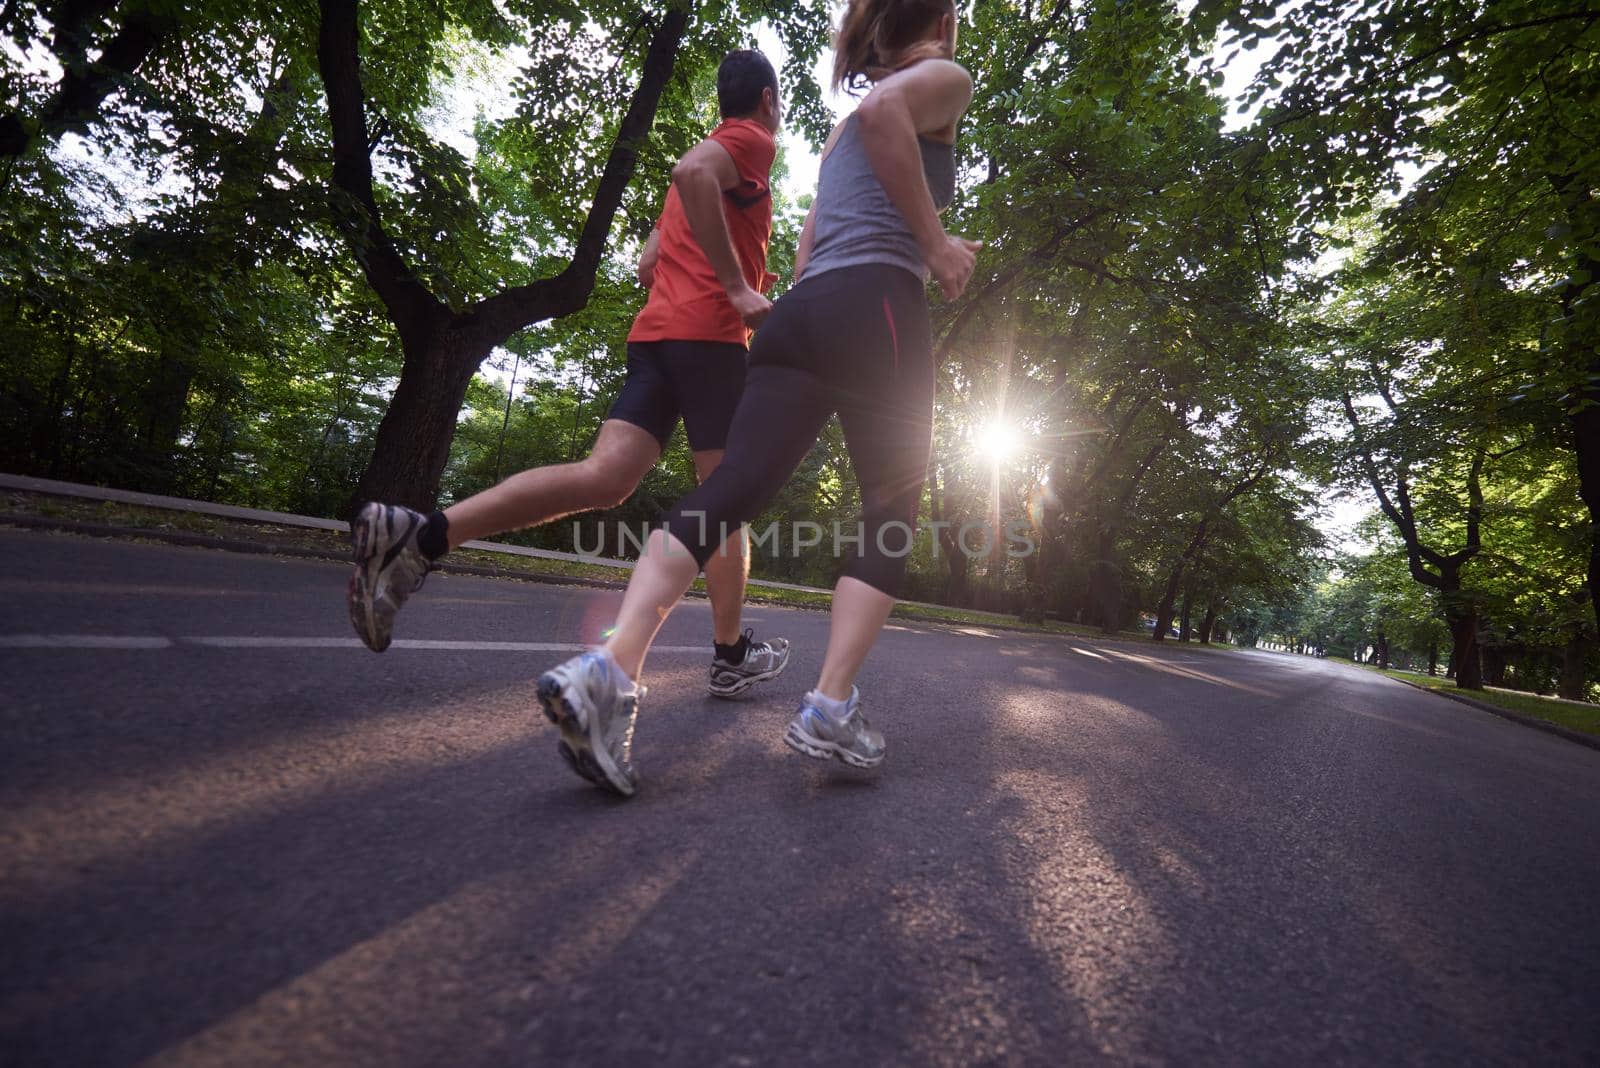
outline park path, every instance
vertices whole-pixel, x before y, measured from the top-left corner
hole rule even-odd
[[[861,679],[869,713],[890,739],[889,760],[875,775],[802,760],[779,741],[796,696],[813,680],[825,636],[824,614],[753,606],[754,626],[797,643],[790,674],[739,704],[704,697],[708,611],[691,601],[667,623],[635,744],[643,789],[626,803],[584,786],[556,759],[554,731],[531,708],[529,679],[605,626],[617,595],[590,589],[434,575],[402,617],[397,636],[414,644],[377,656],[350,645],[340,566],[32,533],[0,532],[0,857],[0,1063],[24,1065],[370,1065],[1332,1063],[1599,1063],[1599,753],[1349,667],[1279,655],[895,625]]]

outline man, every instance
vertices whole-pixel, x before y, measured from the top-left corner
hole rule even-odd
[[[589,455],[580,462],[525,471],[478,495],[426,516],[404,507],[368,502],[352,524],[355,565],[346,594],[352,623],[368,647],[381,653],[390,643],[394,615],[442,554],[468,541],[623,502],[658,459],[680,416],[702,481],[717,467],[744,382],[749,334],[772,308],[763,293],[775,279],[765,269],[772,215],[769,180],[782,113],[776,73],[762,52],[745,50],[730,53],[719,67],[717,87],[722,123],[676,164],[662,214],[644,246],[637,277],[651,292],[628,337],[627,377]],[[709,689],[712,696],[733,697],[782,673],[790,658],[787,640],[755,641],[752,630],[739,631],[749,557],[746,531],[734,533],[705,570],[715,629]]]

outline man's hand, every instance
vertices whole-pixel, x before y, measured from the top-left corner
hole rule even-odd
[[[772,304],[767,298],[747,285],[742,285],[728,291],[728,296],[731,304],[746,326],[753,330],[759,327],[771,310]]]
[[[637,267],[637,278],[641,286],[648,289],[653,285],[654,273],[659,257],[660,229],[652,229],[643,248]]]
[[[943,244],[936,247],[928,257],[930,271],[939,285],[946,300],[953,301],[959,298],[966,287],[974,270],[976,253],[982,246],[982,242],[946,235]]]

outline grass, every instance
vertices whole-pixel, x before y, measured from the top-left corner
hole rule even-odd
[[[1383,670],[1372,665],[1355,664],[1363,669],[1387,675],[1431,690],[1456,692],[1465,697],[1504,708],[1523,715],[1600,737],[1600,705],[1582,704],[1523,692],[1500,689],[1486,689],[1479,691],[1461,691],[1452,679],[1393,669]]]
[[[348,539],[340,532],[286,526],[110,502],[9,490],[0,499],[0,523],[9,514],[161,532],[176,531],[342,556],[348,553]],[[1059,622],[1025,623],[1014,616],[949,607],[900,603],[892,614],[898,620],[1097,638],[1101,640],[1149,640],[1146,634],[1125,631],[1107,635],[1095,628]],[[457,550],[447,559],[456,563],[491,568],[512,576],[538,580],[576,579],[612,583],[626,582],[629,572],[617,567],[472,550]],[[752,586],[746,597],[751,602],[825,611],[832,604],[829,593]],[[704,579],[699,579],[692,590],[704,593]],[[1183,648],[1220,648],[1191,644]]]

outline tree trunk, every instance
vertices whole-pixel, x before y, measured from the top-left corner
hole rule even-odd
[[[1375,659],[1380,670],[1388,670],[1390,666],[1389,644],[1386,635],[1380,632],[1375,641]]]
[[[154,493],[171,493],[174,489],[175,467],[179,461],[178,446],[188,411],[188,396],[197,367],[182,338],[163,352],[143,392],[146,407],[144,431],[136,440],[140,488]]]
[[[385,228],[375,191],[365,94],[360,77],[360,13],[358,0],[321,0],[317,50],[333,144],[334,217],[399,336],[406,357],[396,392],[377,434],[371,462],[361,477],[358,496],[432,508],[466,390],[481,361],[513,334],[539,322],[572,314],[587,305],[617,212],[672,72],[690,17],[690,4],[671,6],[649,21],[654,24],[638,82],[619,124],[567,266],[559,273],[497,292],[463,311],[454,311],[421,281]]]
[[[942,480],[941,471],[937,464],[930,462],[927,475],[929,489],[930,519],[935,523],[939,550],[947,560],[947,572],[943,595],[945,605],[967,607],[970,598],[969,559],[961,549],[957,532],[944,525],[954,521],[948,518],[952,510],[948,505],[948,494]]]
[[[1439,651],[1437,640],[1430,642],[1428,654],[1428,675],[1431,677],[1437,677],[1438,669]]]
[[[427,513],[434,507],[458,417],[470,380],[487,352],[466,355],[452,350],[447,334],[419,353],[408,351],[397,388],[377,431],[372,458],[361,478],[354,504],[370,500],[404,505]]]
[[[1219,611],[1219,603],[1215,600],[1208,602],[1205,615],[1202,621],[1199,633],[1199,640],[1202,645],[1211,643]]]
[[[1591,603],[1597,626],[1600,627],[1600,360],[1590,364],[1582,392],[1583,402],[1570,418],[1580,486],[1580,495],[1589,512],[1590,526],[1587,587],[1591,593]]]
[[[1094,620],[1106,634],[1118,630],[1123,610],[1124,594],[1121,569],[1115,557],[1116,531],[1114,527],[1106,526],[1101,528],[1097,536],[1095,555],[1090,571],[1090,604],[1095,616]]]
[[[1049,592],[1046,587],[1046,577],[1049,573],[1046,555],[1052,538],[1046,528],[1035,532],[1036,545],[1034,551],[1022,559],[1025,583],[1020,617],[1024,622],[1042,623],[1045,618]]]
[[[1151,636],[1154,641],[1164,641],[1174,619],[1177,595],[1188,560],[1182,557],[1176,565],[1167,582],[1164,594],[1158,607],[1155,630]]]
[[[153,217],[129,242],[149,260],[165,258],[174,244],[208,269],[209,277],[200,282],[220,298],[230,282],[254,270],[261,256],[260,245],[247,239],[249,210],[257,204],[280,157],[286,124],[282,116],[298,103],[303,82],[301,62],[290,60],[266,92],[247,132],[222,150],[217,182],[209,198],[187,209],[174,226],[172,217]],[[164,493],[173,492],[180,461],[179,445],[189,412],[189,394],[202,364],[210,330],[164,316],[159,328],[165,340],[158,363],[141,395],[147,417],[143,435],[137,441],[142,488]]]
[[[1571,700],[1586,700],[1587,678],[1587,659],[1590,643],[1585,637],[1581,628],[1574,628],[1572,635],[1564,646],[1558,685],[1558,696]]]
[[[1191,641],[1191,623],[1192,597],[1186,590],[1183,598],[1180,619],[1178,641],[1185,643]]]
[[[1458,688],[1478,690],[1484,688],[1477,637],[1478,627],[1478,615],[1475,607],[1452,606],[1447,603],[1446,616],[1453,643],[1451,660]]]
[[[1482,682],[1486,685],[1501,687],[1505,686],[1509,658],[1507,648],[1497,645],[1486,646],[1479,642],[1479,661]]]

